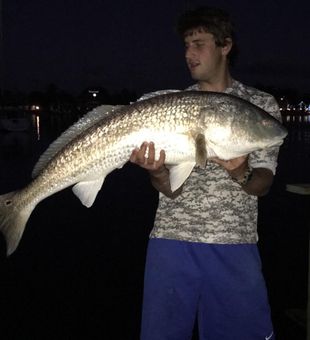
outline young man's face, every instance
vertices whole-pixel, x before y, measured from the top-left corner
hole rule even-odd
[[[185,45],[185,58],[193,79],[199,81],[205,81],[210,82],[220,76],[224,67],[226,66],[227,59],[227,55],[230,49],[228,46],[222,47],[216,45],[213,34],[206,32],[202,29],[198,29],[187,32],[184,39]]]

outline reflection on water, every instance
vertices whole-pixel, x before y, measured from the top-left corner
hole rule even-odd
[[[41,135],[40,130],[40,117],[37,115],[35,115],[34,120],[35,118],[35,123],[37,138],[37,140],[40,140]]]
[[[283,119],[284,123],[294,124],[295,123],[299,123],[310,124],[310,115],[308,114],[303,113],[301,114],[297,114],[297,113],[290,115],[286,113],[284,114],[283,115]]]

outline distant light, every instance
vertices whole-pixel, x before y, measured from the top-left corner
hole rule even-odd
[[[37,110],[40,110],[40,107],[39,106],[35,106],[36,111]]]
[[[88,93],[92,95],[92,97],[95,97],[93,98],[97,97],[98,93],[99,95],[99,91],[97,90],[88,90]]]

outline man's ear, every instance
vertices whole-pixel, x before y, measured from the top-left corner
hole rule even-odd
[[[232,48],[233,43],[231,38],[226,38],[225,40],[225,44],[222,48],[222,54],[227,56],[231,50]]]

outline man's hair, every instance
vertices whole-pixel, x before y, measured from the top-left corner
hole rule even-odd
[[[228,13],[224,10],[212,7],[198,7],[198,8],[186,11],[179,16],[177,23],[177,31],[179,35],[183,38],[192,33],[194,30],[201,29],[206,32],[213,34],[215,41],[216,45],[222,47],[226,45],[228,38],[234,41],[234,29],[233,24]]]

